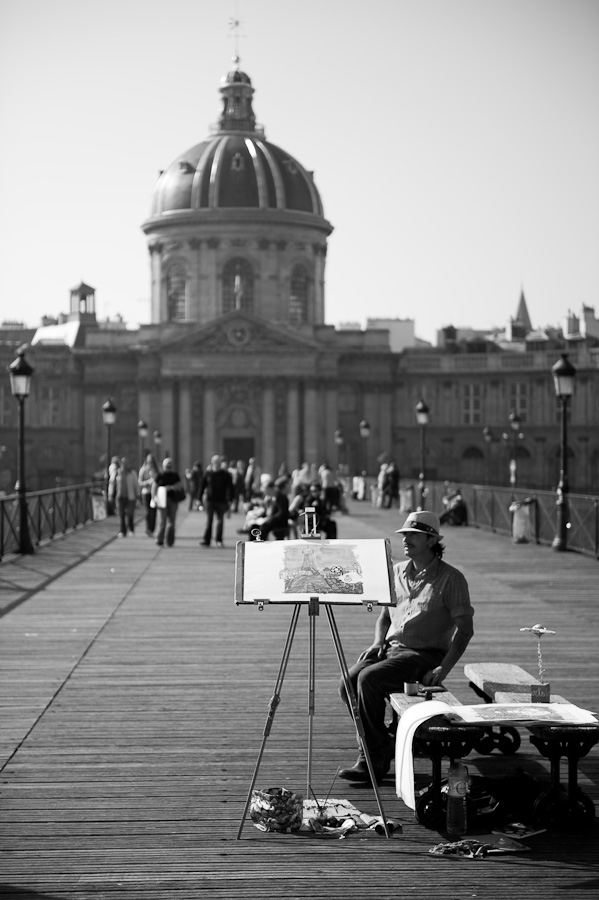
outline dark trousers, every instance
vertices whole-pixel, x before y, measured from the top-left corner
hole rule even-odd
[[[244,503],[245,497],[245,486],[242,480],[238,480],[234,486],[234,490],[233,511],[238,513],[239,505],[240,501]]]
[[[224,516],[229,505],[225,502],[215,502],[207,500],[205,506],[207,516],[207,520],[203,538],[203,543],[210,544],[212,539],[213,521],[216,515],[216,532],[215,539],[217,543],[222,543],[223,538],[224,520]]]
[[[142,501],[144,506],[145,514],[146,534],[153,534],[155,529],[156,521],[156,508],[151,506],[151,492],[142,493]]]
[[[117,497],[117,505],[120,522],[120,531],[122,534],[126,534],[128,530],[133,533],[134,531],[134,520],[135,500],[130,500],[126,497]]]
[[[408,649],[398,649],[390,648],[386,659],[369,658],[359,661],[349,669],[349,676],[357,701],[359,715],[364,729],[364,737],[374,768],[386,771],[393,752],[393,746],[385,725],[386,698],[391,693],[404,691],[404,682],[418,681],[431,669],[440,664],[444,654],[440,651],[426,651],[425,653]],[[342,679],[339,684],[339,694],[344,703],[350,708],[345,686]]]

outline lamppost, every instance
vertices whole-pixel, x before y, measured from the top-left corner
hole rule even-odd
[[[560,476],[557,489],[556,512],[556,534],[552,543],[552,549],[564,552],[567,548],[567,536],[570,525],[568,497],[569,489],[567,466],[568,458],[567,435],[567,405],[573,391],[576,368],[568,361],[567,353],[562,353],[561,358],[552,368],[556,396],[561,400],[561,436],[560,459]]]
[[[425,434],[429,419],[429,408],[422,398],[417,404],[415,408],[417,422],[420,427],[420,462],[419,485],[420,504],[418,510],[424,509],[424,502],[427,492],[425,485]]]
[[[24,355],[24,350],[20,349],[15,360],[8,367],[10,376],[11,388],[12,393],[19,403],[18,436],[18,462],[16,490],[18,499],[19,521],[19,553],[24,554],[33,554],[34,550],[31,541],[28,523],[28,512],[26,492],[25,467],[24,418],[24,402],[30,391],[31,377],[34,370],[26,361]]]
[[[154,449],[154,453],[157,465],[160,465],[160,448],[162,441],[162,436],[160,430],[155,430],[153,433]]]
[[[520,432],[521,420],[516,411],[512,410],[509,415],[509,419],[511,431],[511,444],[509,470],[510,472],[509,482],[513,490],[516,486],[517,476],[517,463],[516,459],[517,451],[517,443],[518,439],[524,439],[524,434]],[[504,443],[510,444],[510,436],[506,431],[502,435]]]
[[[337,429],[334,434],[334,439],[337,449],[337,467],[338,472],[342,464],[342,450],[344,443],[344,438],[343,433],[341,429]]]
[[[493,439],[493,434],[491,429],[489,426],[485,426],[482,430],[483,437],[486,443],[485,462],[485,482],[487,486],[489,483],[490,455],[490,446]]]
[[[360,475],[366,471],[367,463],[367,441],[370,435],[371,430],[368,421],[364,419],[360,422],[359,427],[361,442],[361,458]]]
[[[148,433],[148,424],[142,419],[138,422],[137,426],[139,442],[139,452],[140,466],[143,465],[143,461],[144,443]]]
[[[116,420],[116,414],[117,410],[111,398],[109,398],[102,406],[103,421],[106,428],[106,460],[105,483],[105,503],[106,517],[115,514],[109,499],[109,485],[110,471],[109,471],[111,456],[111,429]]]

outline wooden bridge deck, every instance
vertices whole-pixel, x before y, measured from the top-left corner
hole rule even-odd
[[[403,836],[388,841],[372,832],[338,838],[260,833],[247,821],[239,841],[236,837],[284,647],[292,609],[236,607],[233,602],[235,530],[242,516],[226,521],[225,550],[198,547],[204,514],[181,512],[176,546],[160,549],[142,533],[114,540],[114,521],[101,522],[42,549],[33,557],[0,564],[0,688],[0,896],[14,900],[41,898],[164,900],[194,898],[390,898],[537,898],[590,897],[599,887],[597,826],[578,834],[552,832],[535,838],[532,852],[477,861],[430,857],[428,850],[442,838],[419,824],[395,795],[393,777],[380,788],[386,813],[403,819]],[[536,643],[518,628],[540,622],[558,633],[543,644],[547,675],[555,692],[596,711],[599,676],[597,618],[599,571],[595,560],[532,545],[514,545],[509,539],[472,529],[446,529],[447,558],[467,574],[476,611],[476,635],[462,662],[507,659],[530,669],[536,663]],[[305,792],[308,721],[308,608],[302,610],[278,709],[260,769],[257,787],[282,786]],[[338,668],[325,615],[317,620],[313,784],[317,794],[326,794],[338,765],[351,763],[356,755],[353,727],[336,696]],[[391,537],[394,557],[401,560],[397,513],[355,503],[349,516],[339,518],[339,537]],[[336,607],[336,618],[348,662],[370,642],[376,612]],[[365,812],[378,813],[372,790],[337,782],[332,795],[348,799]],[[599,805],[598,747],[579,766],[580,784]],[[472,755],[467,760],[472,773],[499,774],[509,765],[506,757]],[[516,761],[529,772],[547,774],[548,766],[525,739]],[[475,702],[459,666],[448,680],[448,688],[465,702]],[[416,762],[418,773],[429,771],[425,760]]]

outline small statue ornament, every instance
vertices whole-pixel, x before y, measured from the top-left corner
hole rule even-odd
[[[537,651],[538,669],[540,685],[531,685],[531,698],[532,702],[550,702],[550,684],[545,682],[543,677],[545,672],[542,655],[541,644],[541,639],[543,635],[550,634],[556,634],[556,632],[551,630],[540,624],[536,624],[531,627],[520,628],[520,632],[528,632],[534,635],[537,639]]]

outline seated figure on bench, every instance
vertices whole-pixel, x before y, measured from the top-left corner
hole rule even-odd
[[[403,527],[397,531],[403,535],[403,547],[407,562],[394,564],[394,572],[397,607],[384,607],[376,622],[374,641],[360,656],[349,672],[375,776],[379,780],[387,773],[394,754],[393,742],[385,727],[386,698],[390,693],[403,692],[405,682],[420,682],[427,686],[441,684],[463,654],[473,634],[473,613],[467,581],[462,573],[442,560],[443,551],[438,515],[427,510],[409,514]],[[339,777],[352,781],[371,781],[367,765],[361,751],[355,766],[339,771]],[[349,706],[346,690],[342,680],[338,688],[342,699]]]
[[[317,529],[327,539],[337,539],[337,525],[335,521],[331,516],[324,499],[321,485],[318,481],[314,481],[309,486],[308,491],[303,491],[294,497],[290,505],[290,516],[295,519],[299,519],[303,514],[306,507],[310,507],[314,509],[317,520]]]
[[[257,519],[254,528],[259,529],[261,540],[267,540],[270,533],[274,533],[275,539],[284,539],[288,533],[289,503],[287,495],[284,490],[287,479],[282,477],[274,481],[270,481],[264,486],[263,493],[265,514]],[[250,534],[250,540],[254,540],[254,535]]]

